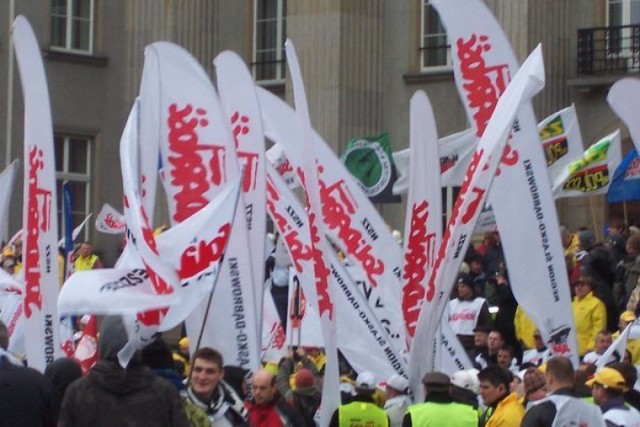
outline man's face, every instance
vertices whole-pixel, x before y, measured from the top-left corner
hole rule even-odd
[[[499,350],[497,356],[497,361],[498,365],[506,369],[510,367],[512,361],[512,357],[509,351],[507,350]]]
[[[489,406],[497,403],[501,396],[505,394],[506,390],[504,385],[502,384],[495,386],[488,381],[481,381],[479,391],[485,405]]]
[[[493,331],[489,333],[488,340],[488,348],[495,353],[504,343],[501,334],[497,332]]]
[[[596,338],[596,350],[598,354],[603,354],[609,347],[612,343],[612,339],[611,335],[598,334]]]
[[[262,371],[255,374],[253,378],[253,383],[252,388],[253,396],[255,401],[257,405],[265,404],[269,402],[274,398],[275,388],[272,383],[273,381],[273,375],[268,375],[266,372]]]
[[[600,384],[596,383],[594,383],[592,389],[592,396],[593,398],[595,403],[599,405],[602,404],[605,396],[605,390]]]
[[[576,296],[580,299],[581,299],[588,295],[588,294],[591,290],[591,288],[586,284],[581,282],[577,282],[579,283],[576,283],[574,288]]]
[[[469,266],[469,268],[471,273],[476,274],[480,274],[482,271],[482,266],[481,262],[477,260],[472,260]]]
[[[488,335],[486,332],[480,331],[475,331],[474,334],[474,345],[477,347],[487,347]]]
[[[457,285],[458,295],[460,299],[466,299],[470,298],[473,294],[473,292],[469,286],[461,283]]]
[[[79,251],[79,255],[83,257],[87,257],[87,256],[91,255],[92,249],[91,245],[84,243],[80,245]]]
[[[211,397],[215,389],[223,377],[224,371],[218,364],[208,360],[196,358],[193,364],[192,368],[191,389],[198,395],[208,399]]]

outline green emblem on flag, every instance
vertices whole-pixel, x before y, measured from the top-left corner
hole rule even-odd
[[[393,170],[393,165],[388,133],[385,133],[375,137],[355,138],[350,141],[342,155],[341,159],[349,171],[358,181],[361,187],[370,199],[380,195],[392,184]]]

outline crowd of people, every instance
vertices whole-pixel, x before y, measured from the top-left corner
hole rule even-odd
[[[443,320],[448,322],[475,367],[448,375],[442,372],[429,372],[422,378],[424,402],[415,402],[407,378],[396,374],[387,379],[368,371],[356,372],[340,354],[340,406],[331,416],[330,426],[533,426],[574,425],[640,426],[640,385],[635,365],[640,365],[640,339],[632,334],[623,354],[606,351],[640,312],[640,230],[626,229],[621,222],[612,221],[605,242],[598,242],[591,230],[561,231],[572,295],[580,365],[575,369],[569,359],[551,354],[539,329],[515,301],[498,232],[486,233],[481,243],[468,251]],[[133,425],[174,426],[319,426],[325,358],[322,348],[295,346],[277,363],[267,363],[254,373],[224,363],[221,353],[205,346],[190,356],[188,338],[182,338],[174,352],[160,337],[136,354],[126,368],[120,365],[117,354],[128,338],[119,316],[103,318],[99,336],[99,360],[85,377],[74,359],[58,359],[42,374],[25,366],[24,361],[8,352],[8,328],[0,324],[0,425],[67,426]],[[281,247],[267,261],[266,275],[279,314],[287,324],[287,260]],[[103,266],[88,241],[77,246],[73,264],[76,271]],[[9,275],[20,273],[20,242],[2,250],[0,265]]]

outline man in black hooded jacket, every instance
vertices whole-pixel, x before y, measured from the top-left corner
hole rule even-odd
[[[147,367],[141,364],[138,357],[134,357],[126,368],[122,368],[118,362],[117,353],[127,343],[127,333],[120,316],[108,316],[103,321],[100,332],[99,351],[100,359],[87,376],[76,381],[69,386],[64,396],[57,426],[85,426],[89,427],[134,425],[139,426],[174,426],[187,427],[188,423],[184,412],[179,394],[173,385],[157,376]]]

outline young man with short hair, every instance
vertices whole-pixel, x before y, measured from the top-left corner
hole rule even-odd
[[[592,387],[592,394],[594,401],[600,408],[603,414],[603,417],[608,427],[623,427],[640,426],[640,413],[634,408],[625,404],[624,399],[624,394],[628,389],[626,382],[621,373],[612,368],[604,367],[597,371],[592,379],[586,382],[587,386]]]
[[[486,368],[479,372],[478,377],[480,384],[480,394],[487,408],[480,418],[480,425],[488,427],[519,427],[525,412],[517,393],[510,393],[510,385],[512,377],[511,373],[507,370],[497,365],[493,365]]]
[[[596,427],[605,425],[600,412],[596,406],[585,401],[578,397],[574,389],[574,371],[572,363],[568,358],[561,356],[554,356],[548,360],[545,373],[546,387],[549,393],[546,398],[529,407],[522,421],[522,427],[546,427],[554,425],[568,425]]]
[[[191,380],[182,398],[193,405],[184,405],[189,419],[200,418],[200,414],[204,412],[211,423],[211,427],[222,427],[244,425],[248,420],[248,413],[243,401],[224,380],[223,358],[219,352],[211,348],[203,347],[195,352],[191,366]]]

